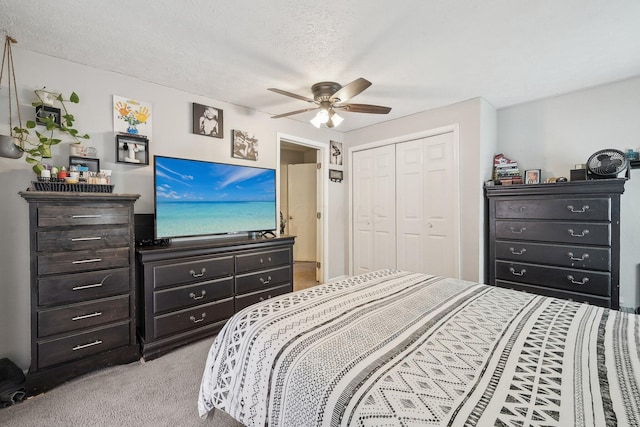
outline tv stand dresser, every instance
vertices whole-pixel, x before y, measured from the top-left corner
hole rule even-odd
[[[148,361],[183,345],[215,334],[233,314],[249,305],[293,290],[293,236],[281,236],[273,238],[238,237],[172,242],[167,245],[145,246],[136,248],[138,311],[137,324],[142,356]]]
[[[620,216],[620,198],[624,190],[625,180],[616,178],[573,182],[485,187],[489,203],[489,284],[611,308],[619,310]]]
[[[27,379],[27,393],[33,395],[48,390],[68,380],[91,371],[113,365],[133,362],[140,359],[135,330],[134,254],[133,205],[140,195],[128,194],[34,191],[24,191],[19,193],[29,204],[31,285],[31,363]]]

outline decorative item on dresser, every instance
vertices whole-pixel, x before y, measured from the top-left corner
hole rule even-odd
[[[72,378],[93,370],[116,364],[128,363],[139,359],[139,350],[136,341],[135,328],[134,259],[133,206],[139,195],[103,193],[82,193],[26,191],[19,193],[29,204],[31,263],[31,364],[27,378],[27,390],[30,395],[45,391]]]
[[[169,245],[137,247],[138,331],[143,358],[149,360],[190,342],[215,334],[234,313],[249,305],[293,290],[293,236],[282,236],[274,238],[251,237],[241,238],[237,237],[173,242]]]
[[[489,203],[489,284],[593,304],[619,310],[620,195],[624,192],[625,179],[609,179],[507,187],[494,186],[485,188]]]

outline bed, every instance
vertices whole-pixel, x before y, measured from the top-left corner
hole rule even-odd
[[[209,350],[198,399],[199,414],[203,417],[215,410],[222,410],[246,426],[432,426],[462,425],[481,426],[640,426],[640,316],[579,303],[459,280],[395,270],[383,270],[347,278],[265,301],[242,310],[227,322]]]

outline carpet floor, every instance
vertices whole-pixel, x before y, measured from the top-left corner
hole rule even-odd
[[[140,361],[125,365],[107,368],[70,381],[48,392],[33,397],[19,404],[0,410],[0,426],[6,427],[77,426],[197,426],[236,427],[243,426],[219,410],[207,419],[199,419],[197,409],[197,401],[200,383],[209,348],[214,338],[209,338],[182,348],[148,362]]]

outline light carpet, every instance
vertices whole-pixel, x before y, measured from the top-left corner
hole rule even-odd
[[[31,398],[19,404],[0,410],[0,427],[78,426],[199,426],[238,427],[242,425],[218,410],[210,419],[199,419],[197,409],[198,392],[207,355],[213,337],[176,350],[149,362],[140,361],[125,365],[107,368],[84,376],[64,384],[50,391]]]

